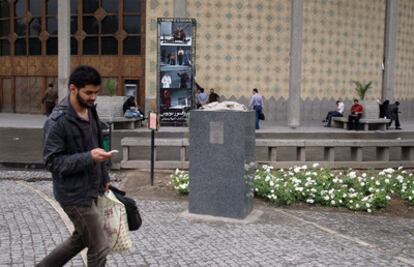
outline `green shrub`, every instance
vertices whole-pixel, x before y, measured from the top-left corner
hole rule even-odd
[[[373,82],[371,81],[365,84],[357,81],[352,81],[356,86],[355,90],[356,90],[358,95],[360,99],[360,100],[364,100],[366,94],[369,89],[370,89]]]
[[[116,87],[117,83],[116,79],[110,79],[106,80],[106,81],[104,85],[104,87],[109,96],[114,96],[116,93]]]
[[[185,172],[178,169],[176,169],[175,173],[170,176],[171,180],[171,184],[172,184],[177,193],[182,194],[188,194],[189,190],[188,188],[189,186],[189,177],[188,173]]]

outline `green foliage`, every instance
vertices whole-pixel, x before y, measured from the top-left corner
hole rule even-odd
[[[357,81],[352,81],[356,86],[355,90],[356,90],[358,95],[360,99],[360,100],[364,100],[366,94],[369,89],[371,88],[373,81],[371,81],[365,84]]]
[[[104,87],[105,89],[108,94],[108,95],[113,96],[116,94],[116,89],[117,83],[116,79],[109,79],[105,81]]]
[[[182,194],[188,194],[189,192],[189,177],[188,173],[185,172],[178,169],[176,169],[175,173],[170,176],[171,180],[171,184],[172,184],[177,193]]]
[[[414,205],[414,180],[413,173],[409,173],[401,168],[396,169],[388,168],[379,172],[373,170],[365,172],[357,171],[350,169],[346,171],[333,171],[321,168],[318,169],[318,164],[314,164],[311,168],[305,166],[295,166],[285,170],[283,169],[275,170],[270,166],[264,165],[256,169],[253,173],[253,179],[254,193],[256,197],[267,200],[276,205],[288,205],[299,202],[335,207],[343,207],[353,210],[372,212],[373,210],[386,207],[391,197],[398,196],[403,199]],[[177,192],[183,194],[188,194],[189,179],[188,174],[177,169],[174,175],[171,176],[171,183]]]

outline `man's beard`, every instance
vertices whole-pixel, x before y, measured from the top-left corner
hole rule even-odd
[[[76,95],[77,100],[80,105],[85,108],[90,108],[94,106],[94,101],[92,101],[88,102],[81,98],[79,94],[79,91]]]

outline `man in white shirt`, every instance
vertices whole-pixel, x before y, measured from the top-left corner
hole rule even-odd
[[[263,109],[263,100],[262,96],[258,93],[258,88],[257,90],[256,88],[252,90],[253,94],[250,100],[249,106],[250,108],[255,110],[256,112],[256,121],[255,128],[258,129],[260,128],[259,123],[259,116]]]
[[[325,120],[323,121],[321,121],[325,123],[324,127],[330,127],[331,125],[332,116],[333,117],[342,117],[344,112],[344,108],[345,108],[344,104],[341,100],[337,100],[339,101],[336,101],[337,110],[336,111],[332,111],[328,112],[328,113]]]
[[[164,74],[161,80],[162,86],[162,88],[170,88],[171,82],[172,84],[172,79],[170,75],[169,74],[165,74],[165,76]]]

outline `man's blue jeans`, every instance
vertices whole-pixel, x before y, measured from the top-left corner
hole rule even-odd
[[[342,117],[343,115],[337,111],[331,111],[329,112],[328,113],[326,119],[326,126],[330,127],[331,125],[332,116],[333,117]]]
[[[259,116],[262,111],[262,106],[254,106],[254,110],[256,111],[256,118],[255,127],[256,129],[260,129],[259,122]]]

